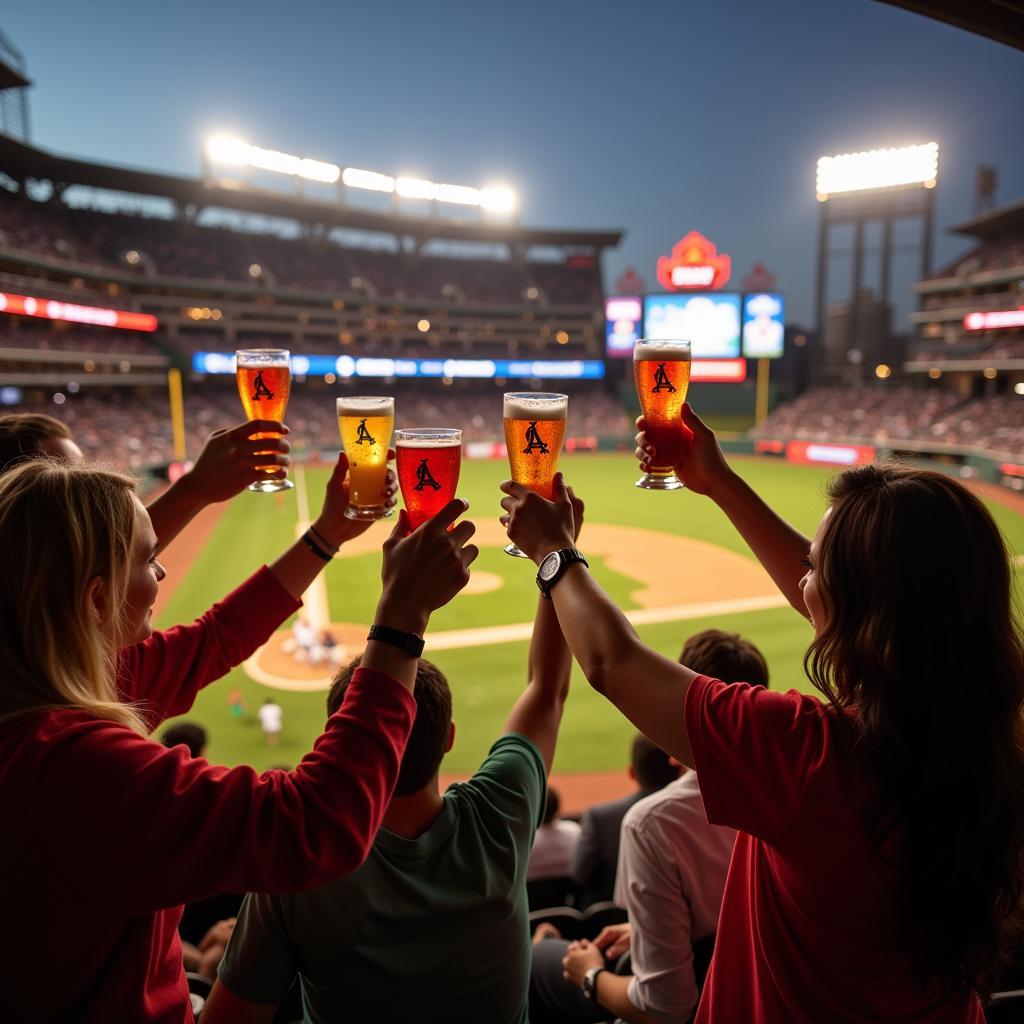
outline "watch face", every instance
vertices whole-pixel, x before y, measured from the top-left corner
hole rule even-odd
[[[558,552],[552,552],[543,559],[539,568],[539,574],[542,580],[548,581],[554,577],[559,567],[561,560]]]

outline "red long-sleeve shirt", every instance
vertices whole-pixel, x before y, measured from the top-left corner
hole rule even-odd
[[[183,747],[168,749],[121,726],[72,709],[32,712],[0,725],[0,874],[4,908],[0,960],[5,1020],[181,1024],[192,1021],[177,929],[182,903],[223,891],[289,892],[322,884],[356,868],[366,857],[391,795],[416,706],[408,691],[388,676],[361,669],[356,672],[343,705],[295,771],[258,774],[248,767],[229,769],[188,757]],[[191,707],[197,690],[249,656],[298,605],[265,567],[193,624],[159,633],[124,653],[118,681],[125,699],[144,701],[150,726]]]

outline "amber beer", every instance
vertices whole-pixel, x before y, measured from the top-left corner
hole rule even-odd
[[[397,469],[400,487],[412,530],[435,514],[455,497],[460,473],[462,449],[461,430],[453,428],[415,428],[398,430],[396,436]]]
[[[504,431],[512,479],[550,500],[552,496],[553,479],[566,431],[568,396],[563,394],[523,392],[504,394]],[[513,544],[505,546],[506,553],[519,557],[528,557]]]
[[[636,486],[643,489],[668,490],[683,488],[684,484],[677,477],[674,468],[678,461],[682,446],[692,437],[689,430],[681,421],[681,411],[687,394],[691,368],[691,349],[689,341],[661,341],[640,339],[634,347],[634,370],[637,392],[646,425],[646,435],[655,448],[658,463],[636,482]]]
[[[350,500],[345,516],[354,520],[371,521],[390,516],[394,511],[386,507],[383,495],[386,479],[388,450],[390,446],[394,422],[394,401],[393,397],[360,396],[336,399],[336,408],[341,442],[349,463]]]
[[[275,349],[250,349],[236,351],[236,383],[247,419],[267,419],[283,421],[290,391],[290,354],[287,350]],[[249,485],[249,490],[261,492],[273,492],[291,488],[293,483],[286,479],[263,478],[255,481]],[[280,437],[278,433],[263,432],[251,435],[255,439]],[[276,466],[259,467],[259,471],[268,474],[276,472],[281,468]]]

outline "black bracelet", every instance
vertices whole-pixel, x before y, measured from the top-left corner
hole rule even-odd
[[[332,546],[322,534],[310,523],[309,530],[313,536],[320,543],[324,549],[331,551],[336,554],[340,547],[340,545]]]
[[[398,648],[410,655],[417,658],[421,656],[424,648],[424,640],[415,634],[402,631],[385,626],[376,624],[371,626],[367,639],[389,644]]]
[[[309,547],[312,552],[324,561],[329,563],[333,558],[333,554],[323,549],[310,535],[308,530],[301,535],[301,540]]]

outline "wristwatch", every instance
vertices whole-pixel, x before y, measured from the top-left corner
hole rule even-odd
[[[536,579],[537,584],[544,598],[550,599],[550,590],[561,577],[569,566],[575,563],[581,563],[589,568],[589,564],[583,555],[575,548],[564,548],[550,553],[544,557],[540,564]]]
[[[585,997],[592,1001],[597,1001],[596,986],[597,978],[599,974],[607,970],[607,968],[599,967],[592,967],[585,973],[582,984],[582,990]]]

